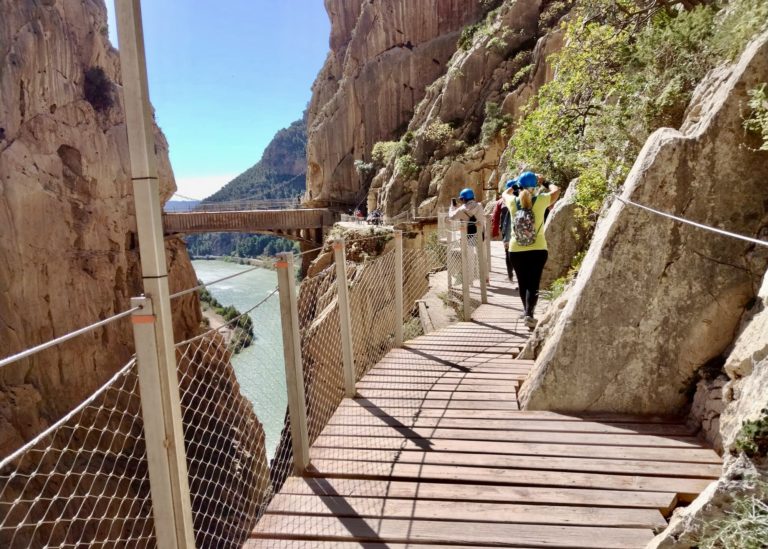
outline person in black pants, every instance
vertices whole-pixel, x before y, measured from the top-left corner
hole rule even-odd
[[[530,172],[525,172],[516,179],[520,189],[519,196],[515,196],[510,188],[502,196],[509,210],[512,223],[512,233],[509,248],[509,256],[518,281],[519,291],[524,309],[524,323],[531,329],[535,328],[537,321],[534,316],[542,273],[548,257],[547,244],[543,229],[546,209],[556,200],[560,192],[556,185],[548,185],[542,177]]]

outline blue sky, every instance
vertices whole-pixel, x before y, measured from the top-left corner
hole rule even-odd
[[[257,162],[266,146],[277,131],[300,117],[311,97],[311,86],[327,55],[330,26],[322,0],[143,0],[142,7],[151,99],[156,111],[157,121],[167,136],[179,193],[196,198],[207,197],[232,178]],[[110,39],[117,44],[113,0],[106,0],[110,16]]]

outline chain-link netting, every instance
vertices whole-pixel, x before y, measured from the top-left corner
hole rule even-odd
[[[403,250],[403,291],[404,313],[403,323],[404,341],[408,341],[425,333],[425,324],[429,324],[428,319],[421,317],[426,311],[425,307],[421,312],[419,303],[436,283],[431,277],[440,276],[446,269],[446,247],[434,245],[423,248]]]
[[[233,309],[207,297],[203,306],[205,318],[211,329],[201,335],[177,345],[178,372],[191,500],[196,543],[198,547],[234,548],[242,545],[293,467],[291,447],[280,443],[287,422],[285,378],[279,315],[279,302],[277,289],[264,296],[228,296],[239,304],[257,302],[238,316]],[[210,296],[216,296],[218,288],[209,285]],[[247,277],[241,286],[250,287]]]
[[[350,283],[349,298],[352,337],[356,378],[359,379],[389,351],[394,347],[396,323],[395,290],[395,251],[391,250],[380,256],[372,258],[355,266],[351,276],[347,275]]]
[[[132,359],[103,386],[73,410],[17,451],[0,462],[0,548],[65,547],[140,548],[156,546],[136,365]],[[16,394],[17,399],[23,400],[26,395]]]
[[[298,293],[298,310],[308,429],[310,443],[315,440],[342,400],[344,394],[343,365],[338,296],[335,265],[333,263],[316,276],[303,280]]]

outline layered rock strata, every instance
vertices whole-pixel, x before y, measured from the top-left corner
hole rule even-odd
[[[411,119],[416,105],[424,97],[425,87],[446,71],[447,62],[455,51],[459,32],[465,25],[475,22],[486,10],[481,3],[462,0],[426,0],[415,3],[407,0],[376,1],[350,0],[325,0],[332,25],[329,56],[314,85],[309,114],[307,202],[316,205],[324,205],[336,202],[354,204],[360,197],[361,181],[354,168],[354,161],[360,159],[369,161],[371,148],[378,141],[398,138]]]
[[[118,55],[107,39],[107,12],[102,0],[74,1],[31,0],[22,2],[0,1],[0,198],[0,353],[3,358],[130,308],[130,297],[141,294],[141,279]],[[242,398],[227,356],[219,361],[208,355],[196,362],[180,361],[185,418],[197,419],[196,429],[186,430],[188,455],[200,455],[218,466],[214,480],[209,466],[190,463],[191,476],[201,482],[193,496],[195,510],[208,521],[202,528],[242,536],[252,516],[240,514],[236,522],[220,512],[223,507],[239,511],[258,498],[263,485],[244,487],[238,475],[222,475],[220,471],[236,472],[238,462],[266,470],[263,434],[250,405]],[[10,454],[84,400],[109,379],[133,355],[133,336],[129,320],[124,320],[0,370],[0,457]],[[92,509],[99,494],[115,494],[140,488],[119,480],[133,476],[121,467],[142,467],[123,461],[116,462],[97,490],[89,491],[90,483],[77,483],[76,497],[85,513]],[[196,286],[196,278],[183,243],[175,239],[165,241],[171,292]],[[173,301],[174,340],[179,341],[198,333],[201,318],[198,297],[191,295]],[[212,407],[204,427],[200,426],[197,394],[215,381],[215,387],[231,387],[228,409]],[[175,189],[166,140],[157,128],[155,134],[162,200],[168,199]],[[96,542],[92,536],[109,535],[109,528],[92,522],[81,521],[67,530],[70,544]],[[19,475],[3,494],[10,498],[15,490],[34,489],[44,502],[56,495],[56,483],[18,485],[27,477]],[[121,505],[96,514],[99,524],[113,518],[116,533],[121,521],[142,510]],[[233,420],[248,423],[252,428],[248,440],[226,440],[214,434],[230,432]],[[97,460],[74,460],[73,477],[99,475]],[[51,463],[38,463],[30,457],[14,465],[19,472],[44,475]],[[114,444],[128,457],[136,436],[121,438],[119,429]],[[83,443],[81,439],[54,438],[54,445]],[[40,527],[40,541],[60,526]],[[55,517],[67,521],[75,505]],[[117,416],[105,419],[112,426],[120,422]],[[123,410],[132,419],[137,410]],[[119,410],[122,400],[109,404]]]
[[[496,196],[501,183],[511,177],[503,153],[525,106],[541,86],[553,77],[547,58],[562,47],[562,32],[552,31],[542,23],[546,2],[530,1],[504,2],[484,19],[469,40],[450,59],[446,73],[429,86],[409,125],[407,135],[414,136],[403,148],[408,149],[399,157],[393,158],[373,179],[369,195],[369,208],[379,206],[390,216],[406,210],[417,216],[434,216],[442,208],[446,208],[461,188],[470,187],[483,200]],[[405,164],[400,158],[405,154],[413,161]]]
[[[749,243],[728,238],[674,222],[616,201],[598,226],[570,297],[520,394],[526,408],[643,413],[679,413],[688,403],[686,395],[699,368],[723,355],[733,340],[746,307],[756,296],[768,259],[768,253]],[[765,174],[768,169],[768,153],[754,150],[757,138],[745,134],[742,123],[748,91],[768,79],[768,36],[752,44],[735,66],[715,71],[700,85],[681,131],[661,129],[649,138],[625,184],[622,198],[703,223],[762,238],[768,237],[768,213],[765,207]]]

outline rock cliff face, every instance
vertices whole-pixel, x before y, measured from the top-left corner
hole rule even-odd
[[[121,105],[118,55],[106,39],[106,13],[103,2],[28,2],[0,2],[0,121],[0,258],[0,355],[6,356],[129,308],[129,297],[140,293],[138,253],[124,118]],[[131,355],[132,337],[128,322],[107,328],[99,339],[85,337],[0,371],[3,396],[24,413],[0,414],[0,454],[4,454],[68,410],[102,382]],[[163,196],[169,197],[175,186],[167,154],[167,145],[159,129],[156,134]],[[168,243],[175,283],[187,283],[192,269],[178,241]],[[175,317],[179,338],[190,333],[199,323],[198,313],[186,303],[181,306],[186,314]]]
[[[459,32],[465,25],[475,22],[487,8],[480,2],[461,0],[425,0],[418,2],[403,0],[325,0],[332,25],[329,56],[315,83],[309,113],[308,168],[307,202],[317,205],[338,202],[355,203],[360,195],[361,181],[354,168],[354,161],[360,159],[369,161],[372,146],[378,141],[398,138],[411,119],[417,104],[424,97],[425,87],[446,71],[447,62],[454,53]]]
[[[104,1],[4,0],[0,2],[0,294],[0,356],[5,357],[128,309],[130,298],[142,292],[127,142],[118,55],[107,39]],[[124,320],[0,370],[0,456],[6,456],[71,409],[100,386],[133,355],[133,337],[129,320]],[[186,434],[189,455],[204,454],[219,466],[248,463],[259,469],[267,466],[262,433],[250,406],[241,396],[228,360],[206,365],[207,356],[191,366],[183,360],[179,365],[188,385],[202,392],[215,376],[217,387],[230,387],[230,410],[216,409],[207,423],[214,433],[199,429],[200,418],[194,412],[200,399],[185,402],[184,416],[198,422]],[[193,495],[193,508],[207,521],[196,525],[223,533],[239,525],[221,514],[221,507],[235,509],[250,503],[260,488],[235,486],[240,478],[212,479],[205,468],[192,463],[190,473],[200,486]],[[166,244],[171,292],[196,286],[196,278],[183,242],[171,239]],[[199,331],[201,316],[196,294],[173,301],[175,341],[186,339]],[[156,146],[163,201],[176,190],[164,136],[156,129]],[[215,437],[231,428],[231,410],[238,410],[240,419],[254,424],[249,441],[234,441],[231,432],[225,441]],[[56,498],[57,482],[42,487],[30,484],[35,496]],[[83,509],[93,509],[89,483],[78,483]],[[134,486],[115,486],[112,477],[102,479],[104,494],[133,490]],[[87,542],[94,529],[80,523],[83,532],[70,528],[75,541]],[[120,519],[140,510],[113,509]],[[134,466],[120,462],[113,467],[114,478],[120,478],[120,467]],[[10,486],[3,497],[13,497],[18,486]],[[246,533],[250,525],[245,523],[233,537]],[[20,466],[36,468],[33,457]],[[91,463],[78,463],[86,474]],[[238,519],[247,522],[253,516],[241,514]]]
[[[615,411],[638,413],[681,413],[689,401],[685,393],[692,388],[696,372],[703,366],[717,364],[733,340],[747,305],[756,298],[768,260],[768,252],[753,245],[668,221],[616,201],[598,226],[572,293],[537,361],[536,369],[522,389],[521,400],[528,409]],[[764,183],[768,162],[768,153],[753,151],[754,144],[741,127],[747,91],[768,79],[768,37],[762,37],[734,67],[716,71],[700,85],[681,131],[661,129],[648,140],[624,186],[624,198],[713,226],[727,225],[734,232],[765,238],[768,227]],[[595,360],[594,349],[600,349],[600,360]]]

